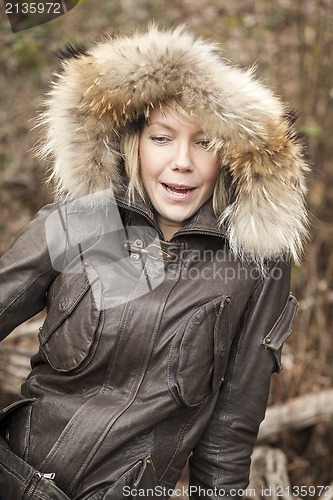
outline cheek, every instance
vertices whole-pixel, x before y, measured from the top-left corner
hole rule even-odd
[[[147,158],[144,154],[140,159],[140,174],[142,182],[146,192],[150,198],[153,196],[156,190],[156,185],[158,177],[158,171],[154,161],[150,161],[150,158]]]
[[[150,143],[147,139],[147,138],[144,137],[139,140],[139,150],[138,148],[140,162],[142,170],[147,171],[145,170],[149,170],[154,163],[154,149]]]
[[[162,173],[164,169],[164,158],[161,162],[161,153],[143,143],[139,149],[140,171],[142,180],[144,184],[148,184],[157,181]]]
[[[143,161],[140,161],[140,172],[143,183],[148,183],[156,178],[156,177],[152,163],[148,162],[143,159]]]
[[[218,160],[212,160],[205,172],[205,182],[207,186],[208,189],[213,190],[218,177],[219,171],[219,164]]]
[[[141,178],[145,187],[148,180],[151,177],[150,166],[152,163],[149,153],[146,148],[145,145],[140,143],[139,146],[139,156],[140,172]]]

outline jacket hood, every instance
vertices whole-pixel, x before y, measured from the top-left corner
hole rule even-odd
[[[146,32],[129,37],[105,38],[89,50],[77,50],[71,47],[63,54],[62,71],[56,75],[46,101],[46,109],[41,119],[46,129],[44,145],[41,149],[42,154],[54,156],[51,178],[56,181],[58,194],[78,198],[119,185],[122,164],[119,149],[119,137],[130,123],[145,115],[149,109],[173,98],[191,112],[208,135],[215,140],[221,152],[221,165],[226,179],[225,192],[220,195],[230,200],[219,220],[227,234],[232,251],[242,258],[259,262],[269,258],[279,258],[291,254],[298,262],[307,230],[307,211],[304,203],[305,187],[304,175],[308,169],[302,155],[302,148],[295,136],[292,117],[278,98],[253,76],[253,69],[244,70],[229,64],[219,55],[219,48],[200,39],[195,39],[181,28],[170,31],[163,31],[153,27]]]

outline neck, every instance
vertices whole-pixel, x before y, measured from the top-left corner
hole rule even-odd
[[[164,222],[158,217],[158,223],[166,241],[172,240],[171,239],[175,233],[180,230],[183,226],[183,224],[179,223],[174,225],[168,224]]]

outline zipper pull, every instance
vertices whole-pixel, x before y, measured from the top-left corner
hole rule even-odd
[[[44,473],[42,474],[44,478],[51,479],[52,481],[55,477],[55,473]]]
[[[151,465],[151,459],[150,457],[146,457],[143,462],[142,467],[138,476],[134,484],[134,487],[137,488],[147,467],[149,465]]]

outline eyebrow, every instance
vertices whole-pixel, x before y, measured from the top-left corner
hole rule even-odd
[[[166,128],[170,130],[175,130],[174,128],[162,122],[158,122],[159,121],[155,122],[150,122],[149,121],[148,126],[152,126],[156,125]]]
[[[171,131],[175,131],[175,129],[171,126],[168,125],[163,122],[162,122],[156,121],[158,122],[150,122],[148,123],[148,127],[156,125],[159,126],[163,127]],[[199,131],[195,133],[195,135],[204,134],[206,135],[204,131],[203,130],[199,130]]]

